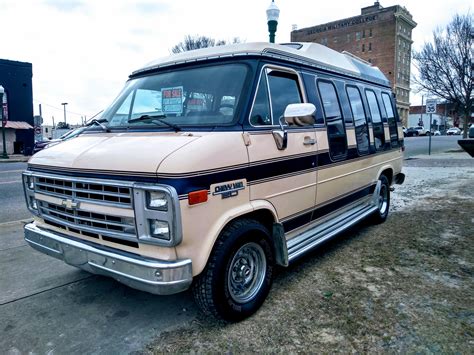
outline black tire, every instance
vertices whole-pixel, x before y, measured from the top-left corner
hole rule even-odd
[[[381,182],[381,187],[379,193],[377,204],[377,210],[372,216],[372,223],[377,224],[384,223],[388,216],[390,207],[390,186],[388,178],[384,175],[381,175],[379,179]]]
[[[202,273],[195,278],[192,289],[195,300],[198,305],[205,314],[229,321],[238,321],[248,317],[257,311],[267,297],[272,284],[274,268],[274,255],[269,231],[260,223],[251,219],[239,219],[229,224],[222,232],[215,244],[207,264]],[[236,289],[237,285],[242,286],[241,289]],[[242,278],[247,280],[242,283]]]

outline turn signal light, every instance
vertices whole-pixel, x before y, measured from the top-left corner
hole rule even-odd
[[[208,191],[206,190],[200,190],[198,191],[194,191],[189,193],[188,196],[188,201],[189,205],[193,205],[205,202],[208,200]]]

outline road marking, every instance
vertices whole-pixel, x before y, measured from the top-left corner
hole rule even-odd
[[[32,222],[33,220],[33,218],[28,218],[26,219],[17,220],[13,221],[9,221],[0,223],[0,227],[9,225],[14,224],[21,223],[25,223]]]
[[[7,184],[16,183],[20,183],[23,181],[21,180],[16,180],[12,181],[0,182],[0,185]]]
[[[0,171],[0,175],[2,173],[9,173],[24,172],[25,170],[26,169],[21,169],[19,170],[14,170]]]

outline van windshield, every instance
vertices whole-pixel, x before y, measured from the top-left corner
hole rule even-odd
[[[167,127],[162,121],[179,126],[206,126],[227,125],[234,122],[248,70],[247,66],[243,64],[226,64],[166,72],[130,80],[111,106],[101,116],[108,121],[108,127],[114,127],[151,126],[156,127],[160,126]],[[150,119],[139,119],[149,116]]]

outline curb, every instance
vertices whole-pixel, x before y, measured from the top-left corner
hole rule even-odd
[[[8,159],[4,159],[0,158],[0,164],[3,163],[11,163],[24,162],[28,162],[28,160],[32,157],[30,156],[23,156],[17,157],[19,156],[13,156],[15,157],[11,157]]]

